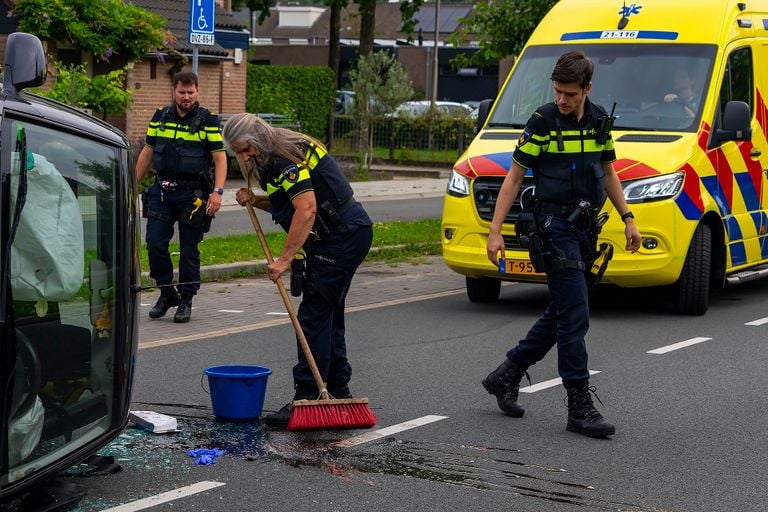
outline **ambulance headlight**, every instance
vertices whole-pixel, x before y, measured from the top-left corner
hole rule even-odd
[[[452,170],[448,184],[447,193],[452,196],[459,197],[465,197],[469,195],[469,179],[454,170]]]
[[[675,196],[683,186],[684,172],[677,172],[672,174],[636,180],[622,183],[625,198],[628,203],[635,203],[655,201],[666,199]]]

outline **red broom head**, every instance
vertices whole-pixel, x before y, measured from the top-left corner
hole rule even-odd
[[[346,429],[358,429],[374,427],[378,419],[366,403],[324,404],[305,404],[293,406],[287,429],[293,431],[327,430]]]

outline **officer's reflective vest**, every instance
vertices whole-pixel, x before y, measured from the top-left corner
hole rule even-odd
[[[324,215],[324,205],[336,208],[346,205],[353,198],[353,190],[336,163],[332,158],[325,158],[328,154],[326,149],[309,141],[303,141],[307,148],[304,160],[294,165],[292,171],[297,173],[295,179],[289,180],[284,173],[285,169],[280,163],[290,163],[286,160],[271,163],[263,169],[259,169],[259,180],[262,187],[267,193],[271,202],[273,219],[287,230],[292,218],[294,211],[289,198],[285,192],[291,183],[299,182],[308,178],[311,182],[318,206],[318,215]]]
[[[536,200],[565,205],[577,203],[581,200],[587,200],[593,205],[601,205],[605,199],[605,178],[601,156],[607,144],[613,144],[611,139],[605,144],[597,144],[596,135],[601,116],[608,115],[598,105],[587,103],[591,108],[591,119],[583,126],[578,126],[561,116],[555,103],[549,103],[536,110],[545,121],[549,130],[549,143],[540,152],[538,169],[534,170],[535,193]]]
[[[211,154],[207,151],[206,134],[204,123],[210,113],[206,108],[197,107],[195,115],[190,116],[181,123],[172,106],[163,107],[160,119],[156,122],[150,122],[150,129],[156,129],[156,143],[153,149],[153,167],[158,174],[170,173],[190,175],[190,179],[198,176],[209,169],[211,161]]]

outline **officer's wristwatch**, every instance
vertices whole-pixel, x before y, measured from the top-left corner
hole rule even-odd
[[[223,195],[224,191],[224,189],[222,188],[216,188],[212,191],[218,193],[219,195]]]
[[[620,218],[622,221],[626,221],[626,219],[630,218],[634,219],[635,218],[633,213],[631,211],[627,211],[627,212],[621,215]]]

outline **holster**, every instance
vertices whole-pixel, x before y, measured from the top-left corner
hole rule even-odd
[[[601,280],[613,255],[613,246],[606,242],[602,242],[599,247],[591,264],[589,273],[587,275],[587,282],[591,285],[598,284]]]
[[[533,231],[528,237],[528,248],[530,261],[536,271],[542,273],[547,272],[549,269],[547,265],[545,255],[544,240],[540,233]]]
[[[522,211],[520,214],[515,225],[515,232],[518,238],[519,245],[523,248],[529,248],[531,243],[531,238],[534,233],[536,233],[536,223],[533,211]]]
[[[201,199],[196,197],[193,202],[187,205],[181,210],[179,222],[201,230],[207,222],[207,227],[210,228],[210,220],[207,220],[212,218],[206,214],[205,208],[206,202]],[[205,233],[208,230],[204,230]]]

